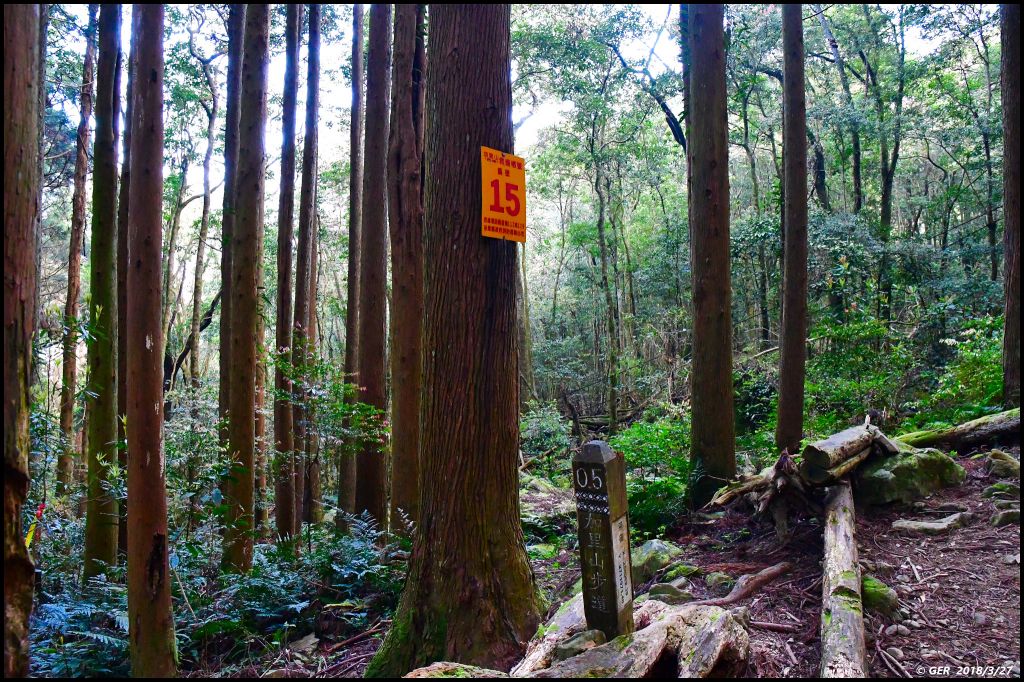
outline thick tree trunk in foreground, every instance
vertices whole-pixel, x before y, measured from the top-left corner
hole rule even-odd
[[[419,666],[445,659],[506,670],[520,657],[539,620],[534,579],[525,551],[518,506],[518,386],[515,288],[517,243],[481,237],[480,189],[480,146],[512,151],[509,5],[432,6],[428,55],[426,166],[432,170],[425,177],[425,319],[421,457],[422,471],[421,519],[417,528],[405,589],[387,638],[367,671],[367,676],[399,676]]]
[[[310,360],[309,347],[310,286],[314,256],[313,245],[314,239],[318,144],[318,127],[320,61],[319,56],[320,34],[320,6],[313,3],[309,9],[309,50],[302,175],[302,184],[300,192],[298,252],[296,266],[294,323],[292,361],[301,376],[306,373],[305,367]],[[302,531],[307,431],[309,427],[305,404],[305,382],[297,382],[293,390],[296,403],[293,410],[294,446],[294,518],[296,535]]]
[[[730,272],[728,154],[723,5],[691,5],[688,9],[691,68],[689,79],[692,108],[689,153],[690,177],[691,252],[694,320],[692,376],[691,380],[693,424],[692,443],[693,473],[690,491],[693,507],[699,507],[709,501],[717,488],[731,480],[735,473],[732,373],[731,283]]]
[[[227,23],[228,45],[227,91],[225,113],[225,129],[224,158],[225,172],[222,227],[221,274],[222,297],[220,328],[218,413],[222,423],[221,440],[226,443],[232,369],[231,359],[232,257],[235,217],[237,163],[239,147],[239,121],[241,90],[241,77],[247,4],[231,4]]]
[[[77,373],[77,334],[81,280],[81,262],[85,228],[86,178],[88,171],[88,149],[90,138],[89,123],[92,116],[95,42],[98,5],[89,4],[89,22],[85,34],[86,43],[83,67],[83,78],[80,96],[80,120],[77,131],[72,203],[71,228],[67,277],[67,296],[64,311],[64,331],[62,365],[62,382],[60,402],[60,425],[62,440],[62,451],[58,457],[56,476],[56,493],[65,495],[71,482],[74,465],[73,430],[73,419]]]
[[[382,410],[386,408],[385,382],[387,265],[387,155],[389,124],[388,115],[388,95],[391,72],[391,51],[392,25],[391,6],[387,4],[373,4],[370,11],[369,46],[367,64],[365,158],[361,236],[358,335],[359,401]],[[387,523],[385,450],[375,443],[366,443],[361,448],[357,461],[356,513],[367,511],[382,527]]]
[[[802,439],[806,350],[807,308],[807,136],[804,76],[804,53],[802,4],[787,4],[782,6],[783,59],[784,63],[784,121],[783,138],[785,185],[784,284],[780,348],[778,415],[776,431],[776,445],[779,450],[787,448],[795,453]]]
[[[344,369],[346,382],[358,385],[357,374],[358,352],[357,343],[359,287],[359,269],[361,246],[360,236],[361,232],[363,164],[363,5],[354,4],[352,62],[352,106],[350,140],[351,169],[350,175],[348,255]],[[357,443],[345,441],[339,449],[338,497],[337,504],[340,510],[350,513],[355,511],[356,479],[356,453]],[[339,513],[336,518],[338,527],[342,529],[345,525],[345,517]]]
[[[292,248],[294,205],[295,161],[295,129],[302,5],[288,4],[285,34],[286,44],[286,62],[282,128],[283,132],[278,220],[276,351],[282,358],[290,357],[292,341]],[[278,364],[275,369],[274,434],[276,439],[274,456],[276,516],[277,533],[282,539],[293,535],[296,526],[294,518],[293,428],[291,400],[286,397],[292,390],[291,383],[283,367]]]
[[[829,492],[825,510],[821,634],[821,660],[820,675],[825,678],[850,678],[865,677],[867,671],[861,590],[861,580],[855,532],[854,503],[849,483],[836,484]]]
[[[103,4],[99,19],[99,49],[97,84],[90,268],[90,340],[88,346],[88,402],[90,413],[88,437],[88,477],[83,576],[86,580],[103,572],[107,566],[116,566],[119,528],[118,502],[108,484],[108,471],[112,463],[117,461],[117,400],[116,364],[117,320],[116,244],[117,216],[117,156],[116,122],[119,115],[120,93],[116,88],[121,25],[120,4]]]
[[[1004,3],[1001,7],[1002,60],[1001,68],[1004,136],[1004,190],[1003,194],[1004,218],[1004,284],[1005,290],[1003,362],[1003,401],[1006,408],[1020,407],[1020,145],[1020,5]]]
[[[129,214],[127,322],[130,336],[127,364],[132,379],[128,384],[127,406],[129,450],[133,453],[128,466],[128,503],[132,512],[128,533],[128,600],[130,652],[134,677],[173,677],[176,673],[176,651],[168,554],[167,509],[162,436],[162,322],[160,316],[163,140],[163,6],[139,4],[133,6],[133,59],[135,68],[132,147],[130,157],[133,166]]]
[[[392,478],[391,511],[392,525],[397,527],[401,510],[415,523],[419,517],[419,427],[422,361],[423,301],[423,221],[421,161],[422,155],[422,106],[417,106],[423,86],[423,5],[397,5],[394,26],[394,61],[392,79],[392,102],[388,158],[389,222],[391,239],[392,301],[392,342],[390,361],[393,391],[392,404]]]
[[[35,4],[4,5],[3,31],[3,128],[4,174],[4,243],[3,357],[4,429],[4,678],[28,675],[28,630],[33,594],[33,565],[26,548],[22,523],[22,510],[29,487],[29,389],[37,289],[35,234],[39,209],[38,125],[40,120],[39,69],[39,6]]]
[[[236,216],[233,238],[231,304],[231,362],[229,416],[229,451],[232,463],[224,484],[227,509],[225,522],[223,567],[227,570],[245,572],[251,567],[253,546],[254,507],[255,390],[257,363],[260,261],[264,215],[264,131],[267,107],[267,79],[269,56],[269,4],[250,4],[247,9],[239,134]]]

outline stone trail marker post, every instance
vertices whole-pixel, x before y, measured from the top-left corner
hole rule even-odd
[[[592,441],[585,444],[572,463],[574,489],[577,506],[578,529],[582,571],[585,615],[588,628],[602,630],[608,639],[634,632],[633,601],[627,496],[625,485],[625,459],[602,441]]]

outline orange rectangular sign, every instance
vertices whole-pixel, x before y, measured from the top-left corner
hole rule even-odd
[[[481,147],[482,207],[482,236],[510,240],[526,243],[526,207],[525,162],[523,158],[485,147]]]

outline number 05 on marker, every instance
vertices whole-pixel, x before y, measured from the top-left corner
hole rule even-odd
[[[523,158],[485,147],[481,147],[482,236],[526,243],[526,211],[525,162]]]

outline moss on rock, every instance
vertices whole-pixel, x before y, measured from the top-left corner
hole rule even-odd
[[[892,457],[874,459],[858,469],[855,480],[855,493],[859,504],[878,505],[894,502],[909,503],[932,494],[942,488],[962,483],[966,475],[965,469],[943,452],[930,448],[904,451]]]
[[[877,578],[871,575],[863,575],[861,589],[861,598],[865,609],[889,617],[893,616],[898,608],[898,594],[893,589]]]

